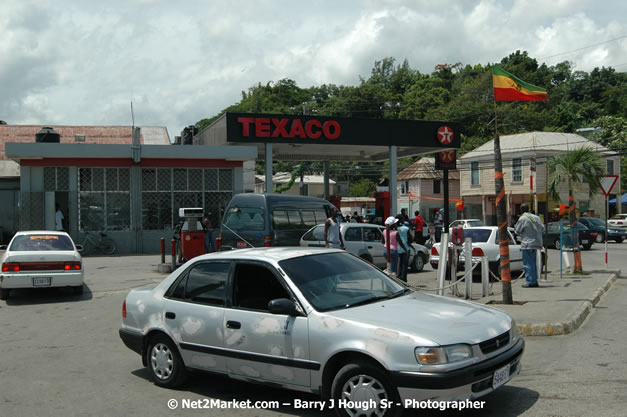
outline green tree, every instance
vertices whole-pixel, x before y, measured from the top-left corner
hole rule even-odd
[[[349,184],[349,195],[352,197],[372,197],[376,189],[376,184],[372,180],[368,179],[361,179],[360,181],[354,182]]]
[[[573,190],[578,190],[583,186],[584,182],[587,184],[590,198],[599,191],[600,187],[599,182],[600,178],[605,174],[604,164],[602,159],[596,151],[590,148],[584,147],[550,158],[548,162],[549,172],[549,192],[552,198],[559,199],[559,186],[562,184],[567,184],[569,196],[569,216],[571,227],[576,224],[575,204],[573,194]],[[574,244],[575,267],[574,268],[574,273],[583,273],[583,268],[578,244]]]

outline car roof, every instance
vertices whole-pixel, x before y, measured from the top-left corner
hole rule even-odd
[[[22,235],[38,235],[42,234],[51,235],[64,235],[69,237],[69,236],[66,232],[60,231],[40,230],[34,230],[30,231],[20,231],[16,232],[15,236]]]
[[[336,249],[302,247],[260,247],[256,248],[236,249],[230,251],[218,252],[207,254],[194,258],[194,260],[230,260],[241,259],[253,261],[264,261],[278,262],[283,260],[306,256],[316,255],[328,253],[346,253],[344,250]]]

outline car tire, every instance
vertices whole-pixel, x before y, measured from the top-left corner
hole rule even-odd
[[[9,297],[10,289],[9,289],[4,288],[0,289],[0,300],[7,300]]]
[[[588,245],[583,245],[584,250],[590,250],[592,246],[592,244],[586,244]]]
[[[375,415],[390,417],[397,417],[402,414],[403,408],[395,405],[401,401],[398,390],[392,383],[387,373],[379,367],[366,361],[357,361],[341,368],[336,375],[331,386],[331,395],[334,401],[336,414],[341,417],[351,417],[355,415]],[[375,410],[364,410],[360,408],[356,410],[347,410],[346,408],[338,406],[341,400],[350,401],[357,401],[360,403],[372,399],[379,404],[379,408]],[[390,408],[380,407],[381,400],[385,400]]]
[[[146,363],[152,379],[156,385],[167,388],[176,388],[185,382],[187,375],[187,371],[175,345],[169,337],[160,334],[155,336],[150,340],[146,354]]]
[[[76,295],[82,295],[84,291],[83,290],[83,286],[82,284],[79,286],[72,287],[73,293]]]
[[[604,238],[603,234],[600,233],[596,236],[595,241],[597,243],[602,243],[604,242]]]
[[[622,243],[624,239],[622,238],[618,238],[614,240],[616,241],[614,242],[618,243]]]
[[[561,242],[559,239],[554,241],[554,248],[558,250],[560,250],[561,246]]]
[[[423,271],[425,263],[426,262],[422,255],[418,254],[416,254],[411,265],[411,270],[414,272],[419,272]]]

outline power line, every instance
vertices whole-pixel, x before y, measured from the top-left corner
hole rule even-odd
[[[627,38],[627,34],[623,36],[595,44],[583,47],[569,51],[556,54],[549,56],[538,58],[538,60],[542,60],[559,56],[568,54],[597,46],[611,42],[622,39]]]

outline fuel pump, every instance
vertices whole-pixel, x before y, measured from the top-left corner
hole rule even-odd
[[[200,255],[205,254],[205,233],[201,223],[201,220],[204,214],[202,208],[180,208],[178,215],[183,219],[180,228],[180,247],[179,259],[183,261],[189,260]]]

